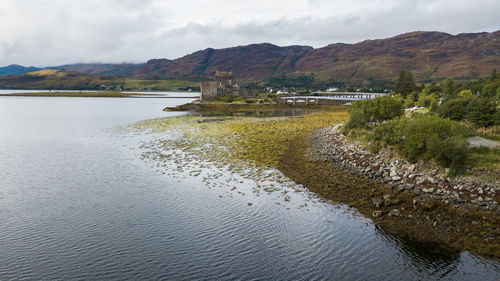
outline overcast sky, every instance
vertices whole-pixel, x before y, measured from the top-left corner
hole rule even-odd
[[[210,47],[219,48],[266,42],[282,46],[289,45],[305,45],[319,47],[338,42],[353,43],[369,39],[384,38],[407,32],[420,30],[431,31],[442,31],[454,34],[465,32],[495,31],[500,29],[500,0],[494,0],[309,0],[253,0],[247,1],[225,0],[54,0],[0,0],[0,66],[16,63],[24,65],[47,66],[81,62],[144,62],[152,58],[177,58],[198,50]]]

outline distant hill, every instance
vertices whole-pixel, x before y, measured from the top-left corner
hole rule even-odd
[[[278,75],[286,74],[295,71],[295,65],[299,59],[313,51],[313,47],[301,46],[280,47],[270,44],[265,43],[217,50],[211,48],[191,54],[175,60],[159,59],[150,60],[147,64],[133,72],[133,76],[141,78],[172,78],[176,79],[195,78],[212,78],[216,70],[223,70],[232,71],[236,78],[242,80],[251,80],[262,79]]]
[[[23,74],[35,71],[41,70],[40,68],[34,67],[26,67],[19,65],[13,64],[4,67],[0,67],[0,76],[15,75]]]
[[[121,76],[131,76],[132,72],[141,67],[145,64],[101,64],[97,63],[93,64],[86,64],[80,63],[78,64],[71,64],[52,67],[51,68],[59,69],[61,70],[78,72],[88,74],[104,75]]]
[[[354,44],[339,43],[316,49],[305,46],[280,47],[266,43],[222,49],[205,49],[175,60],[159,59],[151,60],[145,65],[135,70],[132,75],[141,78],[157,78],[180,79],[199,77],[204,78],[212,78],[216,69],[232,71],[238,80],[256,80],[274,77],[313,75],[320,80],[336,79],[357,82],[367,82],[375,80],[389,81],[395,79],[401,70],[412,71],[418,80],[437,80],[448,77],[468,80],[489,75],[494,67],[500,69],[500,30],[492,33],[473,33],[453,35],[440,32],[412,32],[386,39],[368,40]]]
[[[46,69],[19,75],[4,76],[0,77],[0,88],[23,89],[95,89],[99,88],[101,84],[105,84],[105,80],[97,76],[84,74],[77,72],[70,72],[54,69]]]
[[[356,44],[333,44],[313,51],[300,59],[296,65],[296,71],[302,73],[312,72],[324,79],[330,77],[359,81],[376,79],[377,80],[394,80],[401,70],[411,71],[419,81],[441,79],[447,77],[465,80],[488,76],[494,67],[500,68],[500,31],[492,33],[481,33],[459,34],[455,36],[446,33],[436,32],[413,32],[386,39],[364,41]]]
[[[84,74],[84,73],[65,71],[57,69],[45,69],[34,72],[18,75],[0,76],[0,88],[7,89],[37,89],[48,90],[52,89],[59,90],[71,89],[78,90],[169,90],[176,89],[181,90],[186,90],[188,89],[199,90],[199,82],[163,80],[144,80],[132,78],[102,75]]]

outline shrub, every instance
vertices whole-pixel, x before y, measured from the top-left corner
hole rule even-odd
[[[388,96],[384,96],[379,98],[374,99],[375,106],[371,114],[377,121],[381,121],[393,119],[404,114],[403,100],[401,98]]]
[[[452,136],[441,141],[431,142],[429,149],[437,163],[444,167],[450,167],[450,174],[457,174],[461,169],[467,159],[467,155],[468,143],[463,136]]]
[[[454,98],[447,101],[438,108],[439,117],[440,116],[444,118],[448,118],[454,120],[463,120],[467,112],[466,109],[470,102],[474,100],[474,98],[468,97],[456,97],[458,98]]]
[[[423,93],[422,92],[419,96],[418,101],[418,106],[421,107],[429,107],[431,102],[431,100]]]
[[[458,97],[463,98],[467,98],[472,99],[476,97],[472,92],[470,89],[466,89],[468,90],[462,90],[458,95]]]
[[[439,103],[439,99],[434,99],[436,100],[432,100],[430,104],[430,108],[429,106],[430,111],[435,112],[437,111]]]
[[[419,96],[418,102],[418,106],[421,107],[431,107],[432,104],[435,104],[437,108],[437,104],[439,101],[439,97],[435,94],[426,95],[425,93],[421,93]]]
[[[346,129],[348,130],[356,128],[360,128],[363,127],[366,122],[365,117],[362,110],[360,109],[351,109],[349,110],[350,114],[350,117],[348,121],[345,126]]]
[[[399,116],[403,115],[404,111],[403,103],[403,99],[399,97],[384,96],[373,99],[358,101],[353,102],[349,110],[351,116],[347,124],[347,128],[356,128],[364,126],[367,122],[374,121],[380,121],[389,120]]]
[[[421,159],[428,160],[433,159],[444,167],[450,167],[455,174],[465,163],[467,156],[467,143],[464,136],[468,133],[467,129],[459,123],[448,119],[444,119],[434,115],[418,115],[412,118],[403,117],[383,123],[375,129],[372,135],[373,140],[396,146],[399,153],[412,162]]]
[[[412,94],[407,95],[404,101],[404,107],[407,108],[413,107],[415,106],[416,96],[413,92]]]

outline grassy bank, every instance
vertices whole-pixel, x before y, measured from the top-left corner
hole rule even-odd
[[[479,211],[455,209],[453,205],[441,203],[436,201],[422,202],[422,208],[414,208],[413,195],[391,190],[388,186],[373,183],[361,177],[351,175],[326,162],[310,160],[307,156],[310,148],[308,141],[310,135],[314,130],[344,121],[349,117],[345,107],[336,107],[326,111],[307,114],[295,117],[258,118],[252,117],[206,117],[192,116],[142,122],[135,125],[135,131],[168,132],[168,137],[145,146],[146,152],[144,156],[157,162],[159,166],[173,161],[179,171],[184,171],[193,163],[201,163],[190,172],[194,176],[199,175],[203,169],[216,167],[225,168],[260,182],[264,182],[270,177],[279,182],[291,179],[296,183],[303,185],[323,198],[335,202],[340,202],[354,208],[369,218],[374,210],[372,198],[390,195],[392,199],[391,209],[396,208],[402,211],[399,216],[385,216],[373,219],[381,228],[390,233],[420,242],[435,243],[440,247],[451,251],[464,250],[500,259],[499,241],[500,231],[497,224],[498,215]],[[273,185],[258,184],[257,188],[267,191],[272,191],[280,188]],[[276,168],[280,173],[267,173]],[[382,209],[387,213],[391,210]]]

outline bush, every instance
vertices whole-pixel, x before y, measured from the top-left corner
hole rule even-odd
[[[439,99],[434,99],[436,100],[432,100],[430,104],[430,107],[429,108],[431,112],[436,112],[438,108],[439,103]]]
[[[403,115],[404,111],[403,103],[403,99],[398,97],[384,96],[373,99],[358,101],[353,102],[349,110],[351,116],[347,124],[347,128],[356,128],[363,127],[367,122],[374,121],[380,121],[389,120],[399,116]]]
[[[447,101],[438,108],[439,117],[440,116],[444,118],[448,118],[454,120],[463,120],[467,112],[466,109],[470,102],[474,100],[473,98],[469,97],[456,97],[458,98],[454,98]]]
[[[415,106],[415,102],[416,98],[415,94],[411,94],[407,95],[407,96],[404,101],[404,107],[406,108],[410,108]]]
[[[431,142],[430,145],[429,150],[433,155],[437,163],[444,167],[450,167],[450,174],[457,174],[461,169],[467,159],[468,142],[466,141],[464,137],[458,136],[453,136],[441,141]]]
[[[433,115],[422,115],[411,118],[403,117],[384,123],[376,128],[372,135],[373,140],[396,146],[399,153],[410,161],[413,162],[419,159],[429,160],[433,159],[444,167],[450,167],[455,174],[465,163],[467,156],[467,144],[465,137],[468,132],[466,128],[459,123],[448,119],[444,119]]]
[[[356,128],[360,128],[363,127],[366,122],[365,117],[362,110],[360,109],[349,109],[350,117],[348,121],[345,126],[346,129],[348,130]]]
[[[458,95],[458,97],[463,98],[467,98],[472,99],[476,97],[472,92],[470,89],[466,89],[468,90],[462,90]]]
[[[421,93],[419,96],[418,102],[418,106],[421,107],[430,107],[434,104],[437,108],[437,105],[439,101],[439,97],[435,94],[426,95],[425,93]]]

